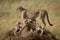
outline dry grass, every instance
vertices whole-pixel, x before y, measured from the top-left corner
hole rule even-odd
[[[48,12],[50,20],[53,24],[55,26],[50,27],[47,23],[47,29],[49,29],[52,33],[53,31],[53,35],[54,33],[57,37],[58,38],[60,39],[60,0],[0,0],[0,38],[4,33],[5,32],[10,28],[11,28],[19,21],[21,21],[20,17],[21,19],[21,13],[15,9],[17,9],[17,7],[22,6],[23,6],[28,9],[31,10],[36,9],[34,8],[39,8],[46,9]],[[37,22],[39,22],[38,20]]]

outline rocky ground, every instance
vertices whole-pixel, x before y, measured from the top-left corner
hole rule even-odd
[[[6,37],[4,38],[6,39],[0,39],[3,40],[58,40],[55,35],[54,35],[49,31],[45,29],[43,29],[43,34],[41,35],[37,33],[37,31],[32,32],[26,36],[24,37],[18,36],[14,36],[12,31],[11,30],[5,34],[2,38]],[[10,34],[11,34],[11,35],[10,36]],[[24,35],[24,34],[23,33],[23,35]]]

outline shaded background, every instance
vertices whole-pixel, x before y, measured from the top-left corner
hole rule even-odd
[[[60,40],[60,0],[0,0],[0,39],[1,37],[7,30],[11,28],[19,21],[22,21],[20,20],[21,18],[21,12],[16,10],[18,8],[16,7],[22,6],[27,9],[30,10],[36,9],[39,8],[44,9],[48,11],[50,21],[52,22],[54,26],[50,27],[51,26],[47,25],[47,29],[51,31],[55,36],[56,34],[56,37]],[[36,22],[39,23],[39,20]]]

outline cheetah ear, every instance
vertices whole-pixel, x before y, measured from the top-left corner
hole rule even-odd
[[[21,6],[16,9],[21,11],[28,10],[23,7]]]
[[[21,10],[25,9],[21,6],[17,7],[17,10]]]
[[[19,9],[26,10],[24,7],[20,6]]]

